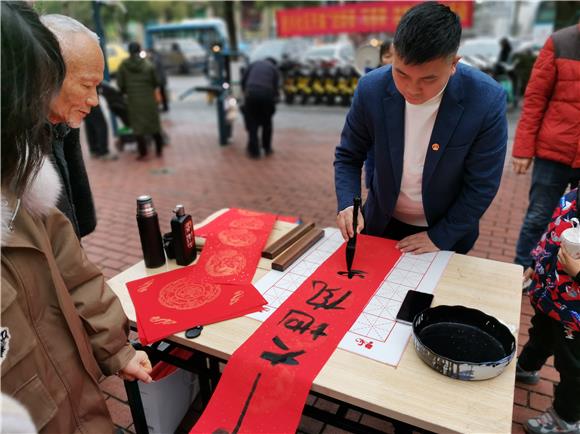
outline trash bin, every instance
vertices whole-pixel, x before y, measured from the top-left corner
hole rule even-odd
[[[164,434],[173,433],[180,424],[191,404],[199,393],[199,380],[197,375],[160,361],[154,366],[151,376],[154,381],[148,385],[139,381],[139,386],[142,403],[150,434]],[[180,356],[172,351],[172,355]]]

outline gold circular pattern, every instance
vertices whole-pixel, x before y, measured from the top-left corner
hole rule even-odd
[[[253,217],[249,217],[247,218],[243,218],[232,221],[229,226],[233,228],[238,228],[254,230],[262,229],[264,225],[263,221],[257,218]]]
[[[246,265],[246,260],[244,256],[233,249],[227,249],[223,250],[219,250],[211,256],[205,265],[205,269],[208,274],[212,276],[225,276],[236,275],[243,271]]]
[[[234,247],[246,247],[251,245],[255,243],[257,239],[256,235],[247,229],[239,228],[231,228],[222,231],[218,233],[218,237],[221,242],[226,245]]]
[[[221,292],[221,287],[216,284],[194,282],[189,277],[184,277],[168,284],[162,288],[159,294],[159,303],[168,308],[180,310],[188,310],[200,307],[216,299]]]

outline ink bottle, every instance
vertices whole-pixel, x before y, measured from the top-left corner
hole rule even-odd
[[[171,221],[171,225],[176,263],[179,265],[188,265],[196,259],[197,252],[196,251],[193,223],[191,215],[185,213],[184,206],[182,205],[177,205],[174,211],[175,215]]]

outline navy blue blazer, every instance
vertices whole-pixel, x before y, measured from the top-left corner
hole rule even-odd
[[[466,253],[474,245],[479,233],[479,220],[492,201],[498,190],[505,160],[507,137],[506,94],[499,84],[482,72],[458,63],[456,72],[450,79],[444,92],[426,153],[422,183],[423,206],[428,224],[428,236],[439,249]],[[372,180],[363,211],[365,219],[365,233],[381,237],[391,217],[400,191],[403,165],[405,100],[395,86],[390,65],[370,72],[360,80],[335,153],[335,185],[339,211],[352,205],[353,197],[361,195],[361,168],[370,150],[372,155],[371,162],[374,166]]]

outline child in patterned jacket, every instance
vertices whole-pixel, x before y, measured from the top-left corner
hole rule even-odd
[[[572,218],[578,216],[578,188],[563,196],[553,215],[547,231],[542,237],[538,245],[532,252],[532,256],[535,261],[535,268],[529,296],[535,311],[529,331],[529,338],[518,360],[516,377],[518,381],[528,384],[537,384],[540,379],[539,371],[550,355],[554,355],[554,365],[560,374],[560,382],[555,388],[553,406],[537,417],[528,420],[524,428],[531,433],[571,433],[580,434],[580,259],[574,259],[561,243],[561,237],[564,230],[572,227]]]

